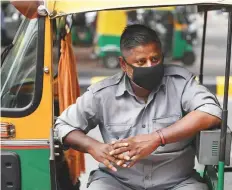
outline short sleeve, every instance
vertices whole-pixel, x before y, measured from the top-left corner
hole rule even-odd
[[[84,133],[88,133],[91,129],[95,128],[99,123],[98,122],[98,118],[96,104],[93,93],[90,91],[86,91],[82,96],[77,99],[76,103],[67,108],[57,119],[55,126],[58,137],[61,143],[62,142],[63,142],[64,137],[65,137],[71,132],[75,130],[80,130],[84,132]]]
[[[222,110],[219,103],[217,99],[207,88],[202,85],[198,84],[198,83],[195,79],[195,77],[192,77],[187,83],[185,87],[183,92],[181,101],[184,112],[188,113],[192,111],[197,110],[208,113],[221,119],[222,114]]]

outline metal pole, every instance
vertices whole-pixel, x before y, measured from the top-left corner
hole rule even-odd
[[[228,105],[228,97],[229,85],[230,71],[231,51],[232,30],[232,12],[229,12],[228,21],[228,27],[227,44],[226,61],[225,76],[224,95],[223,105],[222,124],[221,128],[220,147],[219,163],[218,180],[218,190],[223,190],[224,188],[224,169],[225,155],[226,137],[227,129]]]
[[[57,38],[58,44],[58,63],[56,64],[58,64],[60,59],[61,53],[61,35],[59,30],[58,35],[58,40]]]
[[[203,84],[203,74],[204,62],[205,46],[206,31],[207,21],[207,11],[204,11],[204,19],[203,32],[202,41],[201,56],[201,62],[200,69],[199,80],[200,84]]]
[[[50,174],[51,190],[57,190],[57,183],[56,172],[55,157],[54,141],[54,134],[53,134],[54,132],[52,127],[50,130],[50,156],[49,160],[50,166]]]

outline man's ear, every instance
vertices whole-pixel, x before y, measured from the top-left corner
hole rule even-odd
[[[126,72],[126,64],[122,56],[119,56],[119,61],[121,69],[125,72]]]

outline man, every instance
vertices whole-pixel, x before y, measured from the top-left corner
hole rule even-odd
[[[164,59],[159,39],[154,31],[142,25],[131,25],[126,28],[122,34],[120,43],[122,55],[119,60],[123,72],[115,75],[89,87],[88,91],[79,98],[76,103],[63,112],[56,122],[57,131],[61,142],[83,152],[91,154],[95,160],[100,162],[99,169],[92,172],[89,179],[88,188],[92,190],[130,190],[134,189],[161,190],[168,189],[177,190],[203,190],[207,189],[206,185],[197,180],[194,168],[194,159],[195,155],[193,139],[199,131],[220,125],[221,109],[216,99],[207,89],[196,82],[193,75],[185,69],[178,66],[163,66]],[[102,143],[85,135],[98,124],[105,143]]]

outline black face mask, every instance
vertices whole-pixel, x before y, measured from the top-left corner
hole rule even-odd
[[[133,70],[132,81],[136,84],[143,88],[148,90],[151,91],[159,85],[160,85],[161,82],[164,74],[164,66],[162,62],[154,66],[146,67],[136,67],[132,65],[127,63]]]

